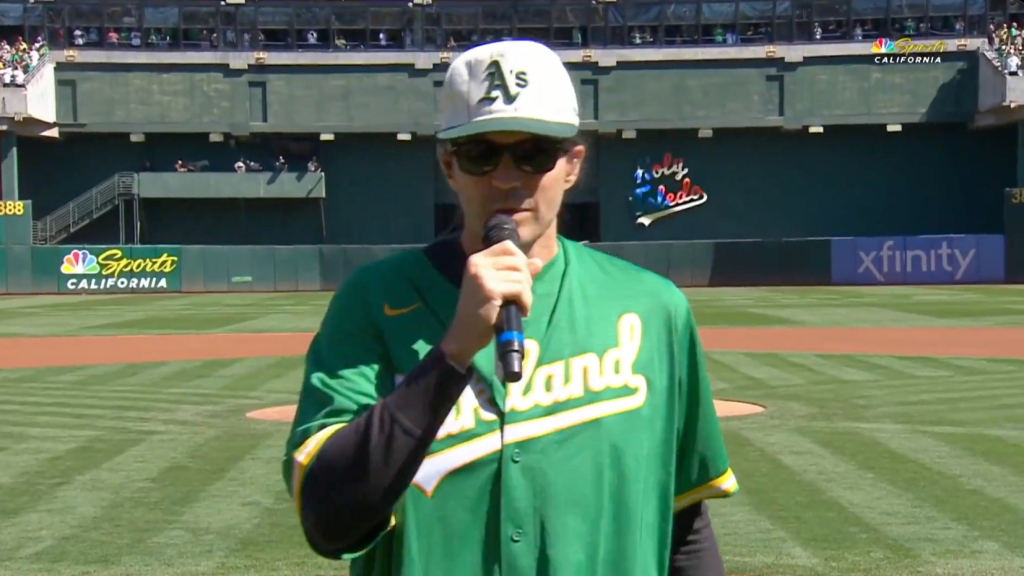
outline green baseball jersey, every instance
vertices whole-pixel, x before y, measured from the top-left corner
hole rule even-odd
[[[705,499],[732,495],[739,489],[729,464],[713,402],[697,328],[685,296],[667,278],[561,237],[559,253],[534,279],[532,311],[523,321],[525,346],[522,380],[505,385],[496,374],[494,343],[477,353],[473,363],[477,376],[450,412],[413,481],[396,508],[390,525],[367,550],[352,556],[353,576],[647,576],[667,574],[674,512]],[[327,437],[391,391],[444,334],[455,311],[459,289],[440,274],[420,251],[410,251],[362,267],[334,296],[313,345],[324,352],[308,354],[302,392],[284,460],[284,478],[295,501],[300,501],[302,475]]]

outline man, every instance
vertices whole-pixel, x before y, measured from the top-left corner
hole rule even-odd
[[[310,547],[323,557],[352,559],[353,576],[725,576],[703,500],[735,494],[736,488],[715,414],[698,334],[687,300],[668,279],[558,236],[557,221],[566,191],[577,181],[586,150],[578,140],[578,100],[569,74],[555,52],[533,41],[506,41],[474,47],[452,62],[443,89],[439,161],[464,215],[462,234],[362,267],[338,290],[308,351],[303,387],[285,454],[283,472]],[[523,312],[524,374],[518,382],[504,382],[495,366],[494,329],[502,302],[516,302]],[[484,224],[498,212],[512,217],[522,242],[484,246]]]

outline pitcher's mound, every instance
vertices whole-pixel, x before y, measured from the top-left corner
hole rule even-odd
[[[765,411],[765,407],[756,404],[734,401],[714,400],[717,415],[722,418],[749,415]],[[280,406],[262,409],[247,413],[246,417],[251,419],[282,422],[291,422],[294,418],[296,406],[291,405],[287,406]]]
[[[714,400],[714,403],[717,415],[721,418],[751,415],[763,412],[767,409],[764,406],[752,403],[736,401]]]
[[[294,418],[296,407],[295,405],[290,405],[286,406],[280,406],[262,409],[250,412],[245,415],[248,418],[259,420],[285,422],[291,422]]]

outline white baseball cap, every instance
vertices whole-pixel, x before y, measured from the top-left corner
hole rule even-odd
[[[440,104],[441,124],[437,139],[450,139],[497,131],[515,131],[559,138],[575,137],[579,129],[578,101],[573,81],[558,55],[544,44],[530,40],[506,40],[476,46],[458,56],[451,64],[445,77]]]

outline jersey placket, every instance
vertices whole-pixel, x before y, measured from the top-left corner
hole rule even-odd
[[[536,418],[542,414],[533,412],[523,413],[512,410],[505,399],[501,417],[502,447],[498,473],[500,485],[497,492],[500,499],[501,521],[500,550],[502,576],[533,576],[537,574],[537,563],[541,541],[541,525],[537,515],[538,506],[536,485],[537,479],[532,471],[540,464],[531,460],[530,441],[507,443],[505,435],[507,425]],[[529,318],[524,318],[524,335],[540,343],[540,355],[538,365],[544,362],[544,357],[552,353],[546,347],[547,333],[552,324],[552,317],[558,306],[565,268],[564,247],[560,247],[560,252],[555,261],[535,279],[533,304]],[[507,399],[507,387],[496,381],[494,392]]]

